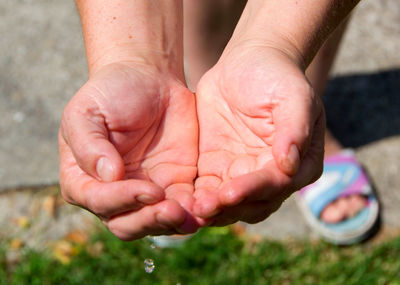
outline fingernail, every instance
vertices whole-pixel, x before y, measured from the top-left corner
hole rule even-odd
[[[298,149],[296,145],[294,144],[292,144],[289,149],[289,151],[287,155],[282,161],[282,165],[285,171],[288,175],[293,175],[297,172],[300,162],[300,157]]]
[[[98,161],[96,166],[96,170],[98,175],[101,179],[102,181],[107,182],[112,182],[114,179],[114,169],[109,159],[105,157],[101,157]]]
[[[158,200],[154,197],[149,195],[143,194],[138,196],[137,195],[136,200],[144,204],[153,204],[157,202]]]

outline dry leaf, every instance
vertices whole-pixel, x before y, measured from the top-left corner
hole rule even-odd
[[[78,244],[82,245],[83,244],[87,243],[88,239],[88,235],[85,233],[81,231],[76,230],[71,232],[67,235],[66,235],[65,239],[68,241]]]
[[[54,257],[58,260],[63,264],[68,264],[71,262],[71,258],[76,255],[78,254],[78,250],[76,246],[69,242],[64,240],[60,240],[62,241],[55,242],[57,243],[54,245],[52,253]]]
[[[50,216],[54,217],[56,205],[56,197],[51,195],[52,196],[47,196],[43,199],[42,206],[43,210],[49,214]]]
[[[15,238],[10,241],[10,248],[14,250],[16,250],[20,249],[23,245],[24,244],[22,240],[18,238]]]
[[[21,228],[25,228],[29,227],[30,223],[29,218],[26,216],[21,216],[19,217],[14,219],[14,223],[19,227]]]

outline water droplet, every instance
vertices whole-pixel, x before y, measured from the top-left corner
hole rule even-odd
[[[153,272],[155,268],[154,261],[151,259],[145,259],[144,262],[144,266],[146,273],[150,273],[149,274]]]

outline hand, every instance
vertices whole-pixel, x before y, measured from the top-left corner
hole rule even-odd
[[[279,208],[282,203],[291,193],[316,180],[322,174],[324,142],[324,130],[325,124],[323,106],[319,98],[313,92],[303,72],[291,57],[278,49],[245,43],[226,50],[220,60],[199,82],[196,97],[200,131],[198,171],[199,175],[195,183],[195,193],[196,201],[193,212],[201,217],[213,217],[215,225],[226,225],[240,220],[251,223],[262,221]]]
[[[193,181],[197,174],[198,142],[198,129],[194,96],[178,78],[142,63],[122,62],[108,65],[100,69],[90,79],[77,93],[65,108],[59,136],[60,162],[60,180],[63,196],[69,202],[87,209],[97,215],[110,230],[120,239],[127,240],[137,239],[147,235],[195,232],[202,220],[194,218],[190,213],[194,201],[193,194]]]

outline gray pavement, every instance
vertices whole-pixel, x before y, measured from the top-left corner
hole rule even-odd
[[[0,193],[0,200],[9,201],[9,189],[36,187],[58,183],[57,130],[63,107],[88,77],[79,21],[73,1],[29,0],[0,1],[0,4],[0,107]],[[376,185],[384,206],[384,225],[390,227],[400,227],[400,208],[395,206],[400,203],[400,120],[399,116],[400,58],[400,6],[397,0],[364,0],[354,12],[332,73],[339,78],[332,81],[327,93],[328,115],[328,124],[346,146],[355,148],[360,161],[366,166]],[[295,206],[290,198],[281,209],[265,222],[247,227],[249,231],[275,238],[308,236],[309,232]],[[18,208],[4,201],[0,211],[0,222],[8,217],[4,212]],[[351,98],[352,104],[350,108],[346,98]],[[29,203],[29,199],[18,198],[25,203]],[[345,111],[346,116],[341,115],[340,111]]]
[[[63,107],[80,86],[85,82],[87,75],[84,50],[79,23],[79,19],[75,10],[74,1],[35,1],[0,1],[0,32],[2,36],[0,40],[0,108],[1,117],[0,126],[0,189],[55,183],[58,179],[57,132]]]

